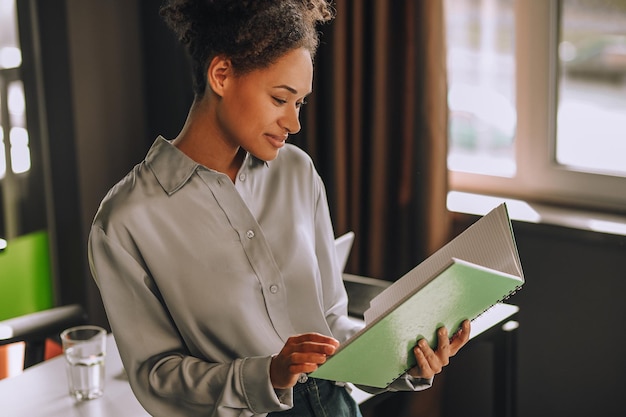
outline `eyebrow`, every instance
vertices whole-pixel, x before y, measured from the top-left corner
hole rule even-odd
[[[284,89],[295,95],[298,95],[298,91],[294,88],[288,85],[284,85],[278,85],[273,87],[273,88],[278,89]],[[308,92],[308,93],[304,95],[307,96],[312,93],[310,92]]]

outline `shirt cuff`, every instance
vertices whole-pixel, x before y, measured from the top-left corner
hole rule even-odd
[[[271,361],[271,357],[249,357],[244,359],[241,368],[241,378],[243,391],[250,410],[256,414],[261,414],[276,411],[281,411],[289,409],[293,407],[293,389],[279,389],[277,390],[272,387],[269,375],[269,369]]]
[[[407,373],[406,373],[395,380],[389,387],[389,391],[419,391],[424,390],[431,387],[433,382],[434,378],[425,378],[413,377]]]

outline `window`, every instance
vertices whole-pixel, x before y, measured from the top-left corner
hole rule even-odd
[[[448,61],[450,128],[448,164],[452,189],[457,190],[515,197],[529,200],[622,210],[626,205],[626,75],[626,0],[445,0]]]
[[[38,144],[38,138],[31,137],[32,130],[27,126],[27,96],[23,79],[22,46],[19,41],[17,21],[17,2],[13,0],[0,0],[0,238],[10,239],[31,231],[40,229],[45,223],[46,218],[43,189],[42,164],[32,167],[31,162],[42,158],[33,158],[33,151],[41,148],[34,145],[33,141]],[[0,249],[6,242],[0,241]]]
[[[556,162],[574,169],[611,175],[626,176],[626,1],[599,2],[595,0],[577,1],[567,0],[562,3],[558,52],[560,66],[558,76],[558,108],[556,130]]]
[[[29,172],[31,163],[28,132],[26,128],[24,89],[23,84],[20,78],[19,69],[21,65],[21,53],[18,41],[16,22],[15,0],[0,0],[0,180],[7,176],[7,169],[11,167],[11,173],[19,174]]]
[[[464,0],[447,0],[447,27],[449,82],[448,102],[450,111],[449,119],[450,135],[449,166],[451,170],[509,177],[514,176],[516,169],[514,144],[516,124],[515,93],[515,75],[514,14],[512,1],[492,0],[479,2]]]

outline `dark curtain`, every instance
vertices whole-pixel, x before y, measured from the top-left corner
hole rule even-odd
[[[293,139],[311,155],[326,184],[336,235],[353,230],[357,236],[347,268],[348,272],[388,280],[397,279],[445,243],[450,237],[449,217],[446,208],[447,178],[446,160],[447,148],[447,92],[442,1],[438,0],[421,1],[407,0],[336,0],[336,21],[322,28],[321,44],[315,62],[314,91],[302,113],[302,132]]]

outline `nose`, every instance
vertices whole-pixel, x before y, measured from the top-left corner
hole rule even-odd
[[[290,134],[294,134],[298,133],[301,129],[301,125],[299,119],[299,113],[300,109],[296,107],[288,107],[285,112],[279,121],[279,125],[284,129]]]

